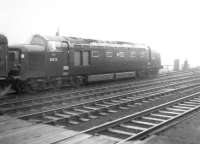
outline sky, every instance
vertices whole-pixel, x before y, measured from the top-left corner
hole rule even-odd
[[[23,43],[28,41],[33,34],[51,35],[55,35],[58,27],[60,31],[60,35],[105,40],[110,40],[127,41],[135,43],[144,43],[161,54],[163,65],[172,65],[175,58],[176,59],[180,59],[181,64],[186,58],[191,66],[200,66],[200,58],[199,54],[200,48],[200,1],[196,0],[0,0],[0,32],[6,35],[9,40],[9,44]]]

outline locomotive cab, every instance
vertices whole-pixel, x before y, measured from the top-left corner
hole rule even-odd
[[[29,80],[30,77],[34,78],[38,76],[38,72],[40,75],[39,76],[43,76],[45,75],[41,75],[41,73],[40,70],[44,69],[44,66],[41,65],[44,64],[44,61],[42,61],[41,57],[44,57],[44,49],[45,48],[28,45],[21,44],[23,45],[15,45],[9,46],[8,55],[8,76],[13,89],[14,89],[18,92],[24,91],[24,87],[28,84],[25,83]],[[38,67],[41,66],[41,68]]]
[[[8,72],[9,70],[8,76],[13,76],[11,77],[18,76],[19,76],[21,64],[20,53],[21,53],[19,49],[10,48],[8,52]]]
[[[68,58],[69,58],[68,54],[69,52],[68,48],[69,46],[67,42],[65,41],[54,39],[52,39],[48,38],[47,43],[46,55],[47,59],[46,60],[47,69],[48,69],[46,74],[47,74],[48,77],[64,76],[68,75],[69,66],[69,62]]]
[[[68,63],[68,45],[67,41],[65,41],[60,37],[46,37],[38,35],[34,35],[29,44],[18,45],[10,46],[9,51],[9,76],[12,80],[13,86],[15,90],[19,92],[23,91],[27,91],[27,86],[29,92],[31,88],[32,89],[37,90],[44,89],[51,86],[51,87],[59,81],[63,77],[68,76],[68,72],[69,68]]]

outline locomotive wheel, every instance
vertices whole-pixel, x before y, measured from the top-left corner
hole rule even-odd
[[[58,89],[60,89],[61,88],[63,84],[62,85],[62,80],[60,79],[56,79],[54,82],[54,87]]]
[[[81,86],[82,82],[83,81],[79,78],[76,78],[74,79],[75,87],[77,87],[77,88]]]
[[[71,83],[73,87],[77,87],[77,88],[84,84],[83,78],[81,77],[74,77],[71,79]]]
[[[14,85],[13,83],[13,88],[16,92],[17,93],[23,93],[24,92],[25,84],[23,81],[19,80],[15,80]]]
[[[157,77],[159,72],[158,70],[154,70],[152,73],[153,78],[154,77]]]
[[[24,87],[25,91],[25,92],[30,93],[34,93],[35,91],[33,87],[29,81],[25,84],[25,89]]]
[[[157,76],[159,72],[160,71],[156,69],[156,70],[153,71],[153,75],[156,76]]]
[[[148,72],[146,71],[137,71],[136,73],[136,77],[140,79],[144,79],[144,78],[148,77]]]
[[[35,86],[36,84],[36,91],[41,91],[45,90],[46,86],[46,82],[45,81],[41,81],[37,82],[36,80],[35,84],[36,82]]]
[[[40,85],[39,85],[37,81],[33,79],[29,79],[31,80],[26,81],[25,86],[25,88],[24,88],[26,92],[31,93],[37,92],[38,91],[42,88],[44,88]]]
[[[143,75],[141,71],[137,71],[136,74],[137,79],[138,78],[142,78],[142,74]]]

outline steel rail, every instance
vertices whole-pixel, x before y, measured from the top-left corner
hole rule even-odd
[[[160,98],[159,99],[167,95],[172,94],[178,91],[183,90],[190,88],[197,87],[195,86],[200,86],[200,84],[196,84],[196,85],[187,86],[185,87],[179,88],[172,90],[171,90],[164,92],[160,92],[144,96],[144,97],[134,99],[134,100],[129,99],[131,100],[124,101],[117,103],[112,104],[114,105],[109,105],[99,108],[94,109],[87,112],[88,111],[79,114],[71,115],[66,117],[63,115],[59,118],[55,120],[51,120],[43,122],[41,123],[46,124],[57,124],[61,122],[64,122],[65,124],[71,120],[75,120],[75,123],[77,119],[85,118],[87,122],[89,119],[93,119],[95,117],[92,115],[101,115],[101,112],[106,113],[113,113],[117,112],[122,109],[130,109],[130,108],[135,106],[136,103],[147,103],[147,101],[151,102],[152,100],[156,98],[156,99]],[[78,105],[80,106],[70,108],[68,109],[64,109],[64,111],[65,111],[77,108],[81,109],[81,106],[82,106],[84,110],[84,106],[88,106],[87,105]],[[57,113],[54,113],[52,117],[55,115],[56,117],[57,115]],[[46,116],[44,115],[43,115],[44,117]],[[59,117],[59,112],[58,115]],[[97,118],[96,116],[95,118]],[[144,101],[146,102],[143,102]],[[65,117],[62,117],[63,116]],[[91,117],[93,118],[90,118]]]
[[[0,100],[2,102],[4,102],[0,104],[0,107],[2,107],[10,104],[11,106],[11,104],[27,102],[35,101],[55,97],[61,97],[69,95],[70,96],[83,94],[88,93],[94,92],[106,89],[117,88],[121,88],[122,86],[124,87],[132,85],[140,85],[149,83],[154,82],[156,82],[160,80],[166,79],[170,80],[168,79],[173,79],[174,77],[178,78],[177,77],[187,76],[191,76],[193,75],[194,77],[194,73],[192,72],[188,73],[180,74],[178,75],[169,77],[168,74],[166,77],[157,79],[141,81],[137,82],[131,82],[123,84],[117,84],[110,86],[105,86],[101,87],[91,88],[75,91],[69,91],[69,92],[56,95],[40,97],[24,99],[23,97],[23,99],[19,98],[15,100],[11,100],[7,102],[6,102],[2,100]]]
[[[119,101],[118,105],[121,105],[120,104],[130,103],[136,101],[136,102],[146,98],[149,96],[152,97],[156,97],[152,95],[154,95],[158,96],[163,94],[167,94],[171,92],[175,92],[183,89],[192,87],[200,85],[198,84],[200,83],[191,85],[175,89],[162,92],[157,92],[157,94],[149,94],[149,95],[145,97],[135,98],[135,100],[132,96],[136,94],[148,92],[153,90],[157,90],[168,87],[178,85],[181,83],[179,81],[179,83],[167,85],[168,86],[160,86],[162,87],[153,88],[141,91],[130,92],[123,94],[121,94],[107,98],[105,98],[97,100],[90,102],[86,102],[79,104],[77,104],[70,106],[60,108],[56,108],[56,109],[39,112],[34,113],[25,115],[19,116],[16,118],[23,119],[28,119],[40,116],[47,116],[50,114],[55,114],[55,113],[64,111],[68,109],[68,110],[72,110],[75,108],[79,108],[83,106],[89,106],[94,105],[98,103],[102,103],[109,102],[111,103],[112,100],[116,100]],[[76,117],[79,115],[74,114],[73,116],[65,117],[68,118]],[[120,102],[122,98],[123,99],[126,99],[129,98],[129,100],[121,102]],[[110,107],[114,107],[117,106],[116,102],[115,104],[114,102],[112,106],[111,104]],[[100,110],[101,110],[101,108],[94,110],[92,111],[94,112]],[[84,112],[86,113],[79,114],[81,115],[88,114],[88,112]],[[49,123],[53,121],[49,121],[45,123]],[[102,108],[103,109],[105,109],[105,107]],[[104,104],[105,106],[107,105],[105,104]],[[107,106],[109,107],[109,105]]]
[[[111,121],[105,123],[91,128],[77,133],[73,135],[55,142],[51,143],[52,144],[57,144],[61,142],[70,143],[70,141],[84,133],[95,134],[105,134],[106,130],[108,135],[109,132],[117,133],[120,135],[120,131],[122,135],[126,135],[126,137],[119,141],[114,144],[121,144],[128,141],[137,139],[145,136],[153,131],[162,127],[185,115],[190,113],[196,110],[200,109],[200,92],[197,92],[190,95],[180,98],[176,100],[165,103],[145,110],[118,119]],[[116,130],[117,126],[127,128],[126,130],[126,131],[122,130]],[[144,125],[142,126],[137,126],[131,125],[133,126],[127,124],[130,123],[136,123]],[[128,129],[137,130],[134,132],[127,132]],[[147,121],[147,122],[143,121],[146,119],[152,120],[151,122]],[[158,116],[156,117],[152,117],[156,115]],[[91,136],[93,135],[89,136],[87,137],[93,137]]]
[[[116,89],[116,91],[114,90],[112,90],[104,92],[98,92],[94,94],[90,94],[88,95],[75,97],[69,98],[70,97],[65,97],[61,99],[57,99],[52,101],[48,101],[48,100],[44,102],[35,103],[23,106],[22,104],[22,106],[18,106],[17,108],[17,106],[9,108],[2,108],[0,111],[3,113],[9,113],[14,112],[25,109],[42,106],[47,105],[53,104],[60,103],[68,102],[76,99],[80,100],[81,99],[85,99],[89,97],[89,98],[91,97],[95,98],[93,97],[98,97],[98,95],[105,94],[103,95],[108,94],[110,94],[122,91],[121,89]],[[190,78],[192,77],[185,77],[187,78],[182,78],[170,81],[171,82],[183,80]],[[126,88],[121,88],[124,90],[133,89],[130,87]],[[166,83],[166,81],[162,82],[161,82],[158,84],[165,83]],[[195,81],[198,80],[195,76],[194,79],[195,77]],[[186,83],[192,81],[194,80],[189,80],[191,81],[187,81]],[[178,84],[182,83],[183,82],[179,82]],[[158,88],[162,88],[164,87],[160,87]],[[153,89],[155,89],[154,86]],[[139,87],[138,85],[137,87]],[[140,92],[141,94],[141,91]]]

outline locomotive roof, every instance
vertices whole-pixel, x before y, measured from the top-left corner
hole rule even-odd
[[[102,47],[109,47],[126,48],[146,48],[148,47],[144,44],[133,43],[129,42],[115,41],[106,41],[90,39],[87,39],[75,37],[58,36],[45,36],[39,35],[35,35],[32,37],[37,36],[44,38],[45,40],[54,41],[67,41],[70,45],[71,46],[73,47],[75,45],[94,47],[93,46],[99,47],[97,46]]]
[[[45,39],[51,41],[66,41],[63,37],[59,36],[41,36]]]
[[[67,37],[63,36],[64,38],[72,44],[75,45],[81,45],[96,46],[107,47],[105,46],[109,47],[107,46],[112,47],[117,47],[132,48],[146,48],[146,45],[142,44],[130,43],[130,42],[114,41],[105,41],[101,40],[87,39],[80,38],[74,37]]]
[[[1,34],[0,35],[0,44],[8,44],[8,42],[6,36],[5,36]]]
[[[12,45],[8,47],[11,48],[15,49],[16,48],[21,50],[25,52],[41,52],[45,50],[45,47],[44,46],[36,45],[23,44],[20,44],[16,45]]]
[[[94,46],[107,47],[105,46],[113,47],[130,48],[146,48],[148,47],[144,44],[133,43],[129,42],[115,41],[106,41],[91,39],[87,39],[75,37],[58,36],[45,36],[39,35],[35,35],[33,36],[38,36],[42,37],[46,40],[53,41],[65,41],[69,42],[69,43],[71,46],[76,45],[81,45],[85,46],[85,45],[90,46]]]

